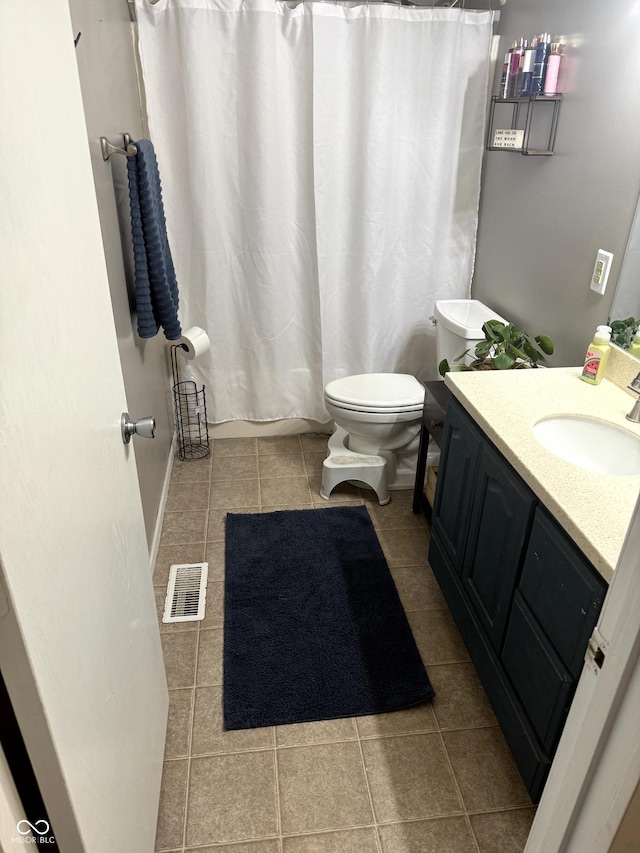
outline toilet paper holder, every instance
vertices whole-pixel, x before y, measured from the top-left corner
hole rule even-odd
[[[174,410],[175,424],[179,458],[183,460],[209,458],[210,452],[206,407],[205,388],[204,384],[200,389],[194,381],[180,379],[179,365],[177,355],[178,351],[185,353],[189,350],[184,344],[178,343],[170,347],[170,352],[173,383]]]

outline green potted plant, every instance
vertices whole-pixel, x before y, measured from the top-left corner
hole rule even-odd
[[[482,327],[485,338],[476,344],[474,353],[475,359],[470,364],[458,363],[470,352],[467,350],[455,358],[455,367],[450,366],[447,359],[443,359],[439,365],[439,371],[442,376],[450,370],[464,371],[473,370],[514,369],[519,368],[538,367],[539,363],[546,361],[545,355],[552,355],[554,351],[553,341],[547,335],[539,335],[532,339],[528,333],[519,330],[511,323],[506,324],[497,320],[488,320]]]
[[[629,345],[635,334],[640,328],[640,321],[633,317],[629,317],[625,319],[613,320],[609,319],[609,324],[612,330],[611,342],[616,344],[622,348],[629,349]]]

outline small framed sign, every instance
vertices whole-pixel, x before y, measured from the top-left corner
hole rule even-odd
[[[523,144],[524,130],[512,129],[496,129],[494,132],[493,143],[493,147],[500,148],[506,148],[521,149]]]

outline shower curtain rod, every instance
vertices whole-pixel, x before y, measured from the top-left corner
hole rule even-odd
[[[363,0],[364,4],[368,5],[371,3],[376,4],[386,3],[392,5],[400,5],[415,8],[457,8],[461,10],[467,10],[466,0],[431,0],[431,2],[417,3],[410,0]],[[502,7],[508,0],[488,0],[488,9],[475,8],[470,5],[467,11],[493,11],[493,6],[494,2]],[[127,0],[131,23],[137,23],[137,16],[135,0]],[[346,0],[299,0],[299,2],[325,2],[337,4]],[[497,9],[495,12],[495,20],[498,21],[500,17],[500,13]],[[291,2],[291,0],[276,0],[276,2]]]
[[[504,5],[507,0],[488,0],[487,8],[478,8],[471,5],[467,6],[467,0],[429,0],[425,0],[425,2],[413,2],[413,0],[361,0],[360,5],[378,5],[382,4],[397,5],[420,9],[421,8],[455,8],[467,11],[493,11],[492,7],[494,2],[498,5]],[[335,5],[341,2],[353,2],[356,0],[293,0],[298,3],[311,2],[329,3]],[[277,0],[277,2],[293,2],[290,0]],[[470,5],[474,1],[470,0]],[[500,13],[496,11],[498,17]]]

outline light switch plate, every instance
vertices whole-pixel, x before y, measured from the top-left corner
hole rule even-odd
[[[613,253],[603,250],[598,250],[591,281],[590,288],[601,295],[604,294],[613,258]]]

